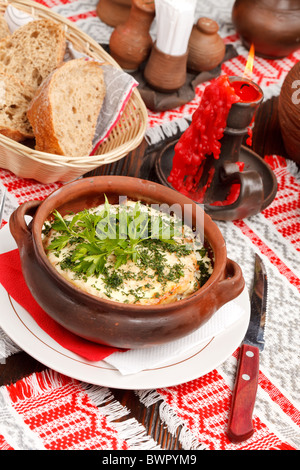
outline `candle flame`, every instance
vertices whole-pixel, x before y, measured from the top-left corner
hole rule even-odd
[[[253,66],[254,61],[255,49],[254,45],[252,42],[250,49],[247,61],[244,72],[243,77],[251,80],[252,76]]]

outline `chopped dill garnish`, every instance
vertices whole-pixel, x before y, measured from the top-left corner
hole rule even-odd
[[[86,210],[80,212],[73,216],[71,220],[65,220],[58,211],[53,211],[54,220],[51,224],[51,228],[47,227],[47,233],[51,230],[57,232],[46,249],[58,253],[67,246],[75,245],[71,257],[63,262],[62,270],[68,268],[78,273],[83,273],[89,276],[96,274],[103,273],[108,258],[112,253],[115,257],[115,270],[130,260],[136,262],[144,257],[142,247],[158,244],[165,249],[170,249],[172,253],[177,250],[182,254],[188,251],[174,241],[174,228],[171,221],[169,227],[169,238],[165,238],[165,222],[161,216],[158,217],[155,226],[155,234],[159,238],[152,239],[151,227],[153,222],[147,213],[143,213],[137,203],[133,210],[127,211],[112,212],[111,207],[106,197],[103,210],[99,213]],[[157,271],[161,270],[156,259]],[[156,258],[160,256],[156,250]],[[126,231],[127,237],[123,236]]]

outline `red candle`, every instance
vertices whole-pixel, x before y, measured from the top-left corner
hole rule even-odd
[[[228,114],[233,103],[238,102],[239,98],[231,86],[227,76],[223,75],[213,80],[205,89],[203,96],[199,106],[196,110],[193,115],[191,124],[181,137],[175,147],[175,154],[173,160],[173,166],[168,180],[175,189],[200,203],[203,202],[205,193],[211,183],[214,173],[214,167],[210,170],[204,187],[199,188],[199,183],[203,172],[206,156],[212,154],[216,160],[219,158],[221,149],[220,141],[223,136]]]
[[[239,80],[241,81],[231,81],[231,85],[237,95],[240,99],[240,102],[246,102],[244,103],[254,102],[260,99],[261,98],[261,94],[259,90],[252,84],[246,81],[245,81]]]

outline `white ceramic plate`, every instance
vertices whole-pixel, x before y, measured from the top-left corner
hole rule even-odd
[[[57,343],[36,324],[30,314],[12,299],[8,295],[4,288],[0,285],[0,326],[9,337],[23,350],[46,366],[63,374],[81,381],[101,386],[124,389],[151,389],[172,386],[187,382],[206,374],[217,367],[223,362],[237,349],[244,337],[249,323],[250,315],[250,305],[248,293],[246,289],[240,295],[237,300],[245,312],[242,317],[223,332],[193,348],[187,353],[179,355],[170,361],[152,369],[147,369],[135,374],[122,376],[120,372],[103,361],[91,362],[86,360],[64,348]],[[0,253],[16,248],[7,224],[0,232]]]

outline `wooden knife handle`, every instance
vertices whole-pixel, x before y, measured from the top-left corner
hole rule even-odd
[[[238,443],[248,439],[254,432],[252,417],[257,391],[259,368],[259,348],[242,343],[240,351],[239,361],[236,380],[234,388],[227,432],[227,435],[231,442]]]

